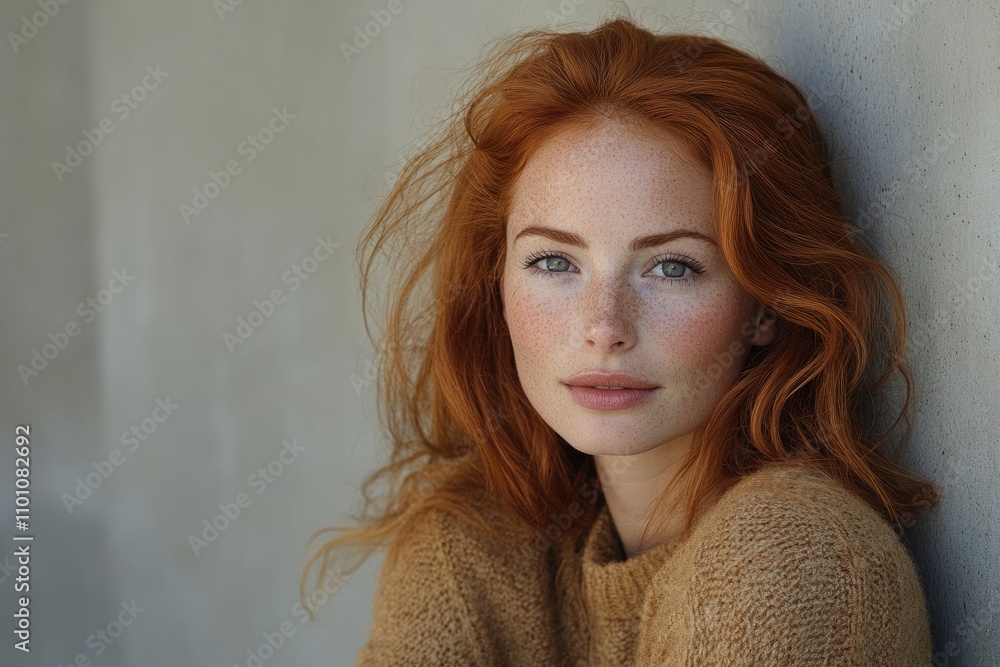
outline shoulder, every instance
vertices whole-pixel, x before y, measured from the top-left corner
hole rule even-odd
[[[688,551],[684,583],[664,573],[659,585],[676,592],[682,586],[686,620],[679,624],[662,617],[678,638],[673,648],[710,662],[734,655],[754,656],[756,664],[921,664],[931,654],[930,635],[922,587],[913,560],[888,523],[873,508],[824,472],[790,464],[774,464],[742,479],[727,491],[697,524]],[[647,613],[658,614],[656,599]]]
[[[881,532],[882,525],[895,537],[889,525],[859,497],[827,473],[804,465],[783,463],[766,465],[758,471],[740,479],[727,491],[709,513],[711,521],[737,522],[747,528],[762,522],[774,527],[788,524],[792,518],[810,518],[829,528],[831,520],[853,522],[859,520],[867,531]]]
[[[456,558],[456,562],[475,560],[485,558],[502,558],[513,550],[521,552],[519,548],[532,540],[532,529],[504,510],[482,490],[466,494],[459,505],[450,505],[447,509],[437,506],[420,509],[394,547],[409,552],[414,550],[444,552]]]
[[[493,565],[488,541],[472,526],[451,512],[437,507],[427,507],[415,512],[405,527],[393,537],[379,576],[372,605],[372,625],[366,642],[359,653],[358,665],[482,665],[489,664],[489,656],[496,647],[489,631],[489,608],[485,606],[483,596],[477,593]]]
[[[538,587],[538,573],[544,570],[543,556],[530,547],[534,537],[530,528],[503,510],[483,493],[469,493],[458,507],[430,507],[419,510],[389,548],[383,573],[387,586],[403,594],[406,583],[424,586],[427,579],[433,579],[441,589],[440,593],[466,599],[479,606],[490,604],[490,596],[484,594],[501,590],[512,591]]]
[[[887,521],[861,498],[827,473],[807,466],[792,464],[771,464],[735,483],[705,516],[701,544],[703,552],[711,551],[721,558],[736,557],[746,548],[772,551],[784,559],[825,557],[836,553],[843,558],[860,559],[858,565],[867,565],[870,558],[881,556],[910,561],[908,552]]]

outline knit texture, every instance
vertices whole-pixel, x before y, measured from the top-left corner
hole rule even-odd
[[[602,494],[594,495],[601,509],[594,523],[575,543],[549,541],[485,503],[474,503],[503,529],[500,542],[442,511],[422,515],[416,536],[403,546],[397,568],[382,567],[373,604],[373,623],[367,641],[358,654],[358,667],[429,666],[529,666],[602,667],[606,666],[807,665],[927,667],[933,651],[923,586],[908,550],[881,515],[826,474],[791,464],[772,464],[739,480],[702,516],[689,536],[676,538],[627,559]]]

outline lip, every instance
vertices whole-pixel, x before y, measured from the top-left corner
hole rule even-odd
[[[654,389],[658,386],[623,372],[612,372],[592,371],[578,374],[565,381],[566,385],[584,387],[595,387],[599,386],[618,387],[629,389]]]
[[[566,385],[568,390],[575,401],[585,407],[597,410],[618,410],[631,408],[639,405],[649,400],[658,389],[601,389],[583,386]]]
[[[618,410],[631,408],[648,401],[659,387],[627,373],[594,371],[578,374],[566,381],[567,390],[578,404],[591,409],[600,410]],[[598,386],[619,387],[619,389],[599,389]]]

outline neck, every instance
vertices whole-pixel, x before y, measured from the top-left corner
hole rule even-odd
[[[601,483],[610,514],[619,536],[627,559],[639,554],[639,541],[646,522],[650,517],[661,493],[674,477],[681,462],[690,450],[693,439],[693,432],[642,453],[626,456],[594,455],[595,466]],[[659,509],[659,513],[670,511],[661,522],[654,523],[643,545],[643,552],[669,541],[681,533],[684,517],[671,506],[681,495],[682,489],[675,487],[666,499],[667,504]]]

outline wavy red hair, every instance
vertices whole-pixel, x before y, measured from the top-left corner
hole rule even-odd
[[[363,480],[364,507],[355,527],[328,527],[311,536],[309,544],[328,531],[344,532],[324,542],[301,572],[300,595],[311,567],[322,562],[317,580],[338,561],[341,575],[352,572],[378,547],[389,546],[387,559],[394,559],[420,511],[443,509],[486,531],[495,530],[468,501],[483,491],[501,511],[541,532],[597,479],[592,458],[573,449],[536,414],[519,385],[498,283],[506,255],[506,220],[512,186],[527,160],[554,130],[602,115],[668,129],[713,173],[713,201],[722,251],[735,277],[751,295],[778,313],[779,334],[771,346],[751,349],[739,377],[711,415],[674,482],[685,479],[684,531],[692,529],[699,512],[740,478],[769,463],[792,462],[820,469],[856,493],[896,528],[913,523],[939,502],[935,485],[898,467],[888,446],[902,425],[900,447],[909,439],[913,381],[905,356],[906,318],[896,279],[840,208],[828,147],[801,89],[759,59],[710,36],[652,33],[620,15],[587,32],[526,31],[498,39],[476,65],[454,113],[439,124],[433,140],[409,160],[357,243],[365,330],[376,344],[379,415],[391,442],[390,460]],[[374,337],[369,326],[369,283],[374,260],[381,255],[390,260],[382,332]],[[558,539],[571,537],[591,523],[599,507],[591,501]],[[903,379],[904,404],[893,411],[886,381],[896,373]],[[361,547],[363,558],[344,565],[339,555],[345,547]],[[374,499],[369,489],[385,478],[389,487]],[[896,417],[883,431],[878,422],[887,415]]]

